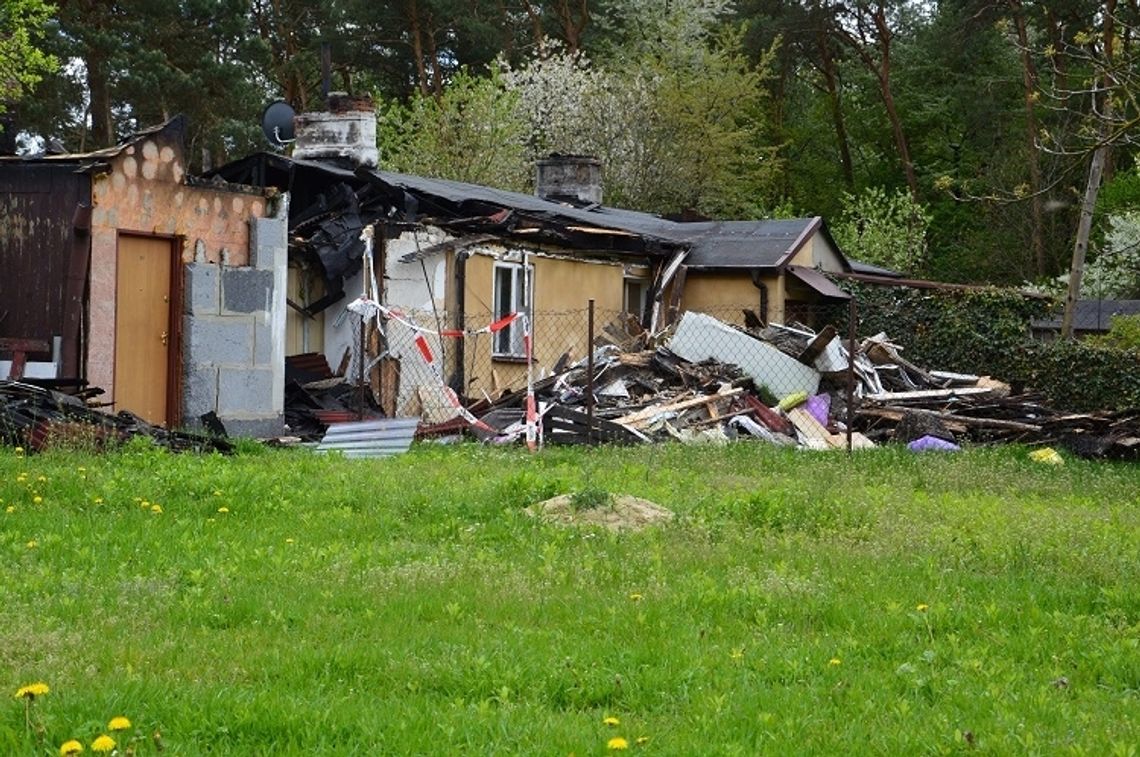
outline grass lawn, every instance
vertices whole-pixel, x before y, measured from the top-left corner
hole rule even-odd
[[[1135,755],[1140,739],[1140,466],[1068,461],[1058,468],[1029,461],[1025,449],[977,450],[947,457],[881,449],[848,457],[741,444],[725,448],[549,449],[533,457],[518,448],[420,447],[397,459],[352,462],[295,452],[247,451],[235,457],[172,455],[137,444],[107,456],[57,452],[28,458],[0,448],[0,686],[0,754],[54,755],[68,738],[90,746],[115,715],[133,723],[114,738],[137,754],[168,754],[606,754],[610,739],[624,739],[631,754],[1044,754]],[[679,514],[668,526],[624,534],[543,524],[524,516],[523,507],[554,494],[599,489],[649,498]],[[33,681],[47,683],[51,691],[29,703],[11,695]]]

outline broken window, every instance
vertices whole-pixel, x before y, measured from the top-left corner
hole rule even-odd
[[[494,267],[493,297],[494,305],[494,321],[516,312],[530,316],[533,288],[533,266],[510,263],[496,263]],[[522,319],[516,319],[510,325],[494,334],[493,357],[500,357],[525,359],[524,326]]]
[[[625,277],[623,281],[623,312],[632,314],[640,321],[644,315],[649,281],[642,278]]]

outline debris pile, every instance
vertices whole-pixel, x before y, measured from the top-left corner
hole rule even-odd
[[[988,377],[924,369],[903,358],[901,347],[880,333],[857,344],[853,364],[847,347],[830,325],[817,333],[799,325],[741,329],[700,313],[686,313],[672,333],[652,349],[644,333],[624,339],[610,331],[595,350],[592,376],[584,359],[535,385],[545,443],[633,443],[659,441],[722,442],[741,437],[756,437],[772,443],[819,449],[847,448],[848,397],[855,403],[849,443],[856,449],[887,442],[907,443],[915,450],[955,449],[959,443],[987,444],[1012,442],[1063,446],[1084,457],[1140,458],[1140,411],[1072,415],[1047,407],[1036,394],[1013,394],[1009,384]],[[517,440],[525,433],[522,393],[507,393],[495,402],[472,408],[492,431],[472,427],[472,432],[484,440],[501,443]]]
[[[121,443],[134,436],[147,436],[159,445],[175,451],[217,451],[225,453],[232,451],[232,445],[226,438],[168,430],[148,423],[131,413],[124,411],[112,415],[90,408],[79,398],[16,381],[0,381],[0,444],[24,447],[31,450],[38,450],[57,445],[102,448],[109,444]]]

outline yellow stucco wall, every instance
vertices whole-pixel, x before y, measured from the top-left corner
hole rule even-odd
[[[266,216],[266,198],[260,194],[185,185],[186,168],[180,145],[157,134],[128,147],[110,161],[111,171],[93,177],[90,280],[89,333],[87,376],[92,385],[103,387],[108,393],[107,400],[113,400],[115,333],[117,249],[119,233],[170,236],[181,249],[183,262],[192,262],[200,241],[206,261],[219,262],[224,256],[229,265],[247,265],[249,260],[249,218]]]
[[[529,259],[534,271],[534,374],[536,378],[549,371],[563,354],[569,352],[572,362],[586,356],[588,298],[595,298],[595,330],[599,335],[606,323],[616,318],[621,311],[623,290],[623,267],[619,264],[571,260],[532,255]],[[521,362],[492,358],[490,337],[484,337],[469,344],[465,362],[468,375],[475,380],[471,387],[488,391],[525,387],[526,366]],[[493,271],[495,258],[487,254],[473,254],[466,263],[465,309],[469,328],[491,322],[493,313]]]
[[[810,267],[818,267],[825,271],[840,272],[844,269],[841,260],[837,252],[821,233],[817,231],[806,242],[790,261],[792,264]]]
[[[689,271],[685,281],[681,304],[681,310],[707,313],[727,322],[743,324],[743,308],[751,309],[763,318],[761,310],[761,291],[753,284],[749,270],[730,272]],[[664,302],[667,308],[671,292],[667,292]]]

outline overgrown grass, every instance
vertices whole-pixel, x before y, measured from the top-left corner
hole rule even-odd
[[[1018,448],[941,456],[879,450],[849,458],[744,444],[723,448],[677,447],[582,451],[420,447],[397,459],[353,462],[294,452],[247,453],[233,458],[172,456],[139,444],[105,456],[58,452],[28,458],[0,449],[0,683],[10,690],[0,712],[0,754],[53,754],[70,737],[89,745],[115,714],[130,717],[137,754],[153,754],[156,730],[167,754],[603,754],[612,736],[645,754],[934,753],[1134,754],[1140,735],[1140,467],[1068,461],[1062,468],[1035,464]],[[638,534],[565,529],[526,518],[521,509],[543,498],[578,491],[629,492],[676,510],[675,523]],[[35,700],[30,732],[15,689],[34,680],[47,682],[52,692]]]

